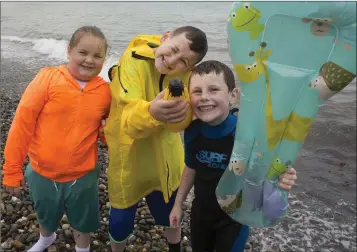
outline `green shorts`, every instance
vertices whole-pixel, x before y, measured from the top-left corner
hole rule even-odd
[[[63,183],[52,181],[42,176],[33,170],[28,163],[25,174],[25,179],[28,185],[30,196],[34,203],[34,209],[37,214],[37,218],[41,226],[49,232],[56,232],[64,213],[67,215],[69,223],[73,228],[80,232],[87,233],[97,231],[100,225],[99,200],[97,183],[99,175],[99,166],[97,165],[94,170],[82,177],[76,180]]]

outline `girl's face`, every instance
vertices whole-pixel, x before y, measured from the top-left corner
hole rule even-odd
[[[106,50],[106,46],[105,41],[101,38],[94,36],[90,34],[84,34],[81,38],[80,36],[78,43],[73,47],[68,46],[67,55],[69,60],[68,63],[68,68],[71,75],[75,78],[82,81],[89,81],[99,74],[101,71],[105,60]]]

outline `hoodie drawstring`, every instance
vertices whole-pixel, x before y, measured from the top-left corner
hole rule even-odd
[[[55,181],[53,181],[55,187],[57,192],[58,192],[58,188]]]
[[[77,181],[76,179],[69,188],[71,188]]]
[[[59,191],[57,185],[55,181],[53,181],[54,187],[55,187],[57,192]],[[71,185],[69,188],[70,188],[76,184],[77,180],[75,180]]]

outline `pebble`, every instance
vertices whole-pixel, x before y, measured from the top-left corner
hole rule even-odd
[[[63,224],[62,227],[62,229],[66,230],[64,229],[69,229],[70,227],[70,225],[68,224]]]
[[[24,223],[28,220],[27,219],[25,216],[22,216],[21,218],[16,221],[19,222],[23,224]]]
[[[13,196],[12,195],[11,201],[15,203],[19,202],[20,201],[17,197]]]
[[[72,233],[71,230],[67,229],[63,231],[65,232],[64,233],[66,237],[72,237]]]
[[[10,230],[10,232],[14,232],[14,231],[18,230],[18,224],[14,223],[16,224],[12,224]]]
[[[34,214],[29,214],[27,217],[27,219],[31,221],[32,220],[38,219],[37,218],[37,217],[36,213],[32,213]]]
[[[7,204],[5,207],[7,212],[10,213],[14,211],[14,207],[10,204]]]
[[[9,194],[7,193],[3,193],[2,192],[1,197],[2,200],[8,198]]]
[[[98,187],[100,190],[105,191],[106,190],[106,186],[104,184],[100,184]]]
[[[21,250],[25,248],[25,245],[21,242],[18,240],[14,240],[12,244],[13,247],[18,250]]]
[[[51,252],[57,252],[57,250],[56,246],[52,245],[46,249],[48,250],[46,251]]]
[[[62,223],[66,223],[64,224],[68,223],[68,219],[66,215],[63,215],[62,220],[61,218]]]
[[[34,242],[38,242],[37,241],[39,238],[39,234],[37,233],[33,233],[29,235],[26,240],[26,243]]]
[[[6,241],[1,244],[1,248],[4,249],[11,249],[12,245],[12,241],[10,238],[6,240]]]

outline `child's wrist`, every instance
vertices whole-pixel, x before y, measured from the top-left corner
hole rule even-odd
[[[182,210],[183,206],[183,201],[175,201],[174,207],[177,208],[181,208]]]

